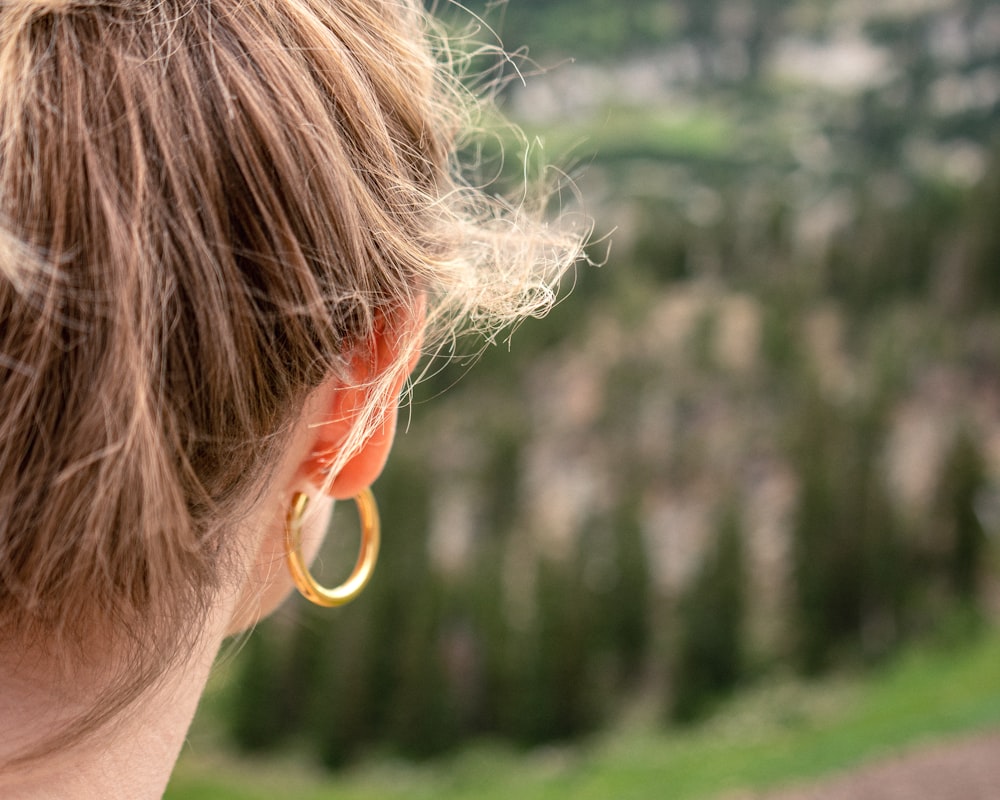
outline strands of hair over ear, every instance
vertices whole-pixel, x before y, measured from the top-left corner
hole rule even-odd
[[[428,327],[399,348],[399,363],[377,373],[366,414],[340,456],[345,461],[369,434],[414,346],[448,342],[464,324],[489,332],[550,305],[559,275],[577,258],[585,231],[567,232],[538,222],[537,205],[502,203],[462,183],[455,168],[456,139],[474,116],[474,105],[447,68],[448,52],[415,0],[0,0],[0,632],[0,651],[24,647],[101,664],[107,676],[92,709],[26,758],[78,739],[119,712],[176,659],[187,657],[215,593],[230,580],[239,524],[263,489],[308,393],[334,374],[344,378],[381,321],[424,303]]]

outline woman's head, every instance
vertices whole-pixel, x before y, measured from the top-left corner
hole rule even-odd
[[[466,110],[428,43],[425,16],[411,0],[0,0],[0,651],[42,652],[91,663],[112,652],[123,676],[83,726],[92,726],[149,682],[198,635],[199,622],[232,575],[242,548],[241,521],[265,493],[309,396],[332,380],[361,390],[334,453],[333,475],[349,464],[383,422],[423,337],[450,336],[461,317],[512,318],[547,296],[549,283],[574,257],[578,239],[549,234],[456,183],[454,151]]]

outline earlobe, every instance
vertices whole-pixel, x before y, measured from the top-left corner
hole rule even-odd
[[[398,409],[394,406],[385,409],[374,430],[359,450],[345,463],[338,469],[326,492],[335,499],[346,499],[354,497],[374,482],[382,471],[386,463],[394,441]],[[316,460],[317,464],[325,461],[323,477],[328,476],[333,462],[328,451],[325,455],[321,452]]]

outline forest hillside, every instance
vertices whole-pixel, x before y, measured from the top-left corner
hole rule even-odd
[[[383,515],[384,552],[372,585],[354,605],[321,614],[295,599],[251,637],[229,667],[225,722],[233,743],[252,751],[307,739],[319,760],[336,767],[375,747],[424,758],[484,735],[529,745],[580,737],[610,724],[638,703],[668,727],[699,718],[720,698],[778,669],[812,675],[881,661],[907,641],[992,619],[1000,600],[995,547],[1000,515],[1000,6],[986,0],[692,0],[609,3],[592,0],[511,0],[510,4],[469,3],[523,58],[494,65],[510,77],[498,100],[526,134],[487,136],[481,170],[509,175],[535,175],[539,162],[557,163],[563,209],[595,219],[590,258],[564,283],[564,299],[545,320],[530,320],[479,355],[439,363],[416,389],[393,460],[375,489]],[[341,538],[324,560],[349,562],[352,543]],[[356,525],[346,513],[331,538]]]

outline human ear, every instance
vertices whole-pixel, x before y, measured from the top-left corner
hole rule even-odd
[[[407,376],[416,365],[422,341],[419,332],[423,323],[423,305],[417,305],[413,311],[380,320],[372,337],[364,346],[355,348],[347,377],[331,377],[309,395],[268,506],[273,511],[264,527],[253,564],[239,593],[228,633],[243,631],[274,610],[294,587],[287,571],[274,568],[285,560],[285,508],[294,492],[304,491],[311,495],[323,493],[328,497],[315,496],[311,508],[318,510],[305,546],[307,563],[314,557],[323,539],[322,525],[315,521],[324,517],[330,506],[329,498],[344,499],[354,496],[375,481],[387,461],[395,433],[398,397]],[[377,403],[374,415],[361,442],[343,464],[336,466],[372,402]],[[370,395],[374,387],[382,387],[374,399]],[[331,478],[331,467],[337,470]]]
[[[318,404],[312,403],[312,419],[307,420],[313,435],[313,445],[301,465],[298,477],[304,478],[336,499],[346,499],[354,496],[374,482],[384,467],[394,440],[398,411],[398,399],[406,380],[418,362],[421,342],[419,332],[424,308],[420,305],[413,311],[397,311],[391,315],[381,315],[370,340],[352,355],[350,379],[327,387]],[[375,408],[360,446],[338,467],[342,448],[349,445],[352,434],[365,420],[366,410],[373,401]]]

